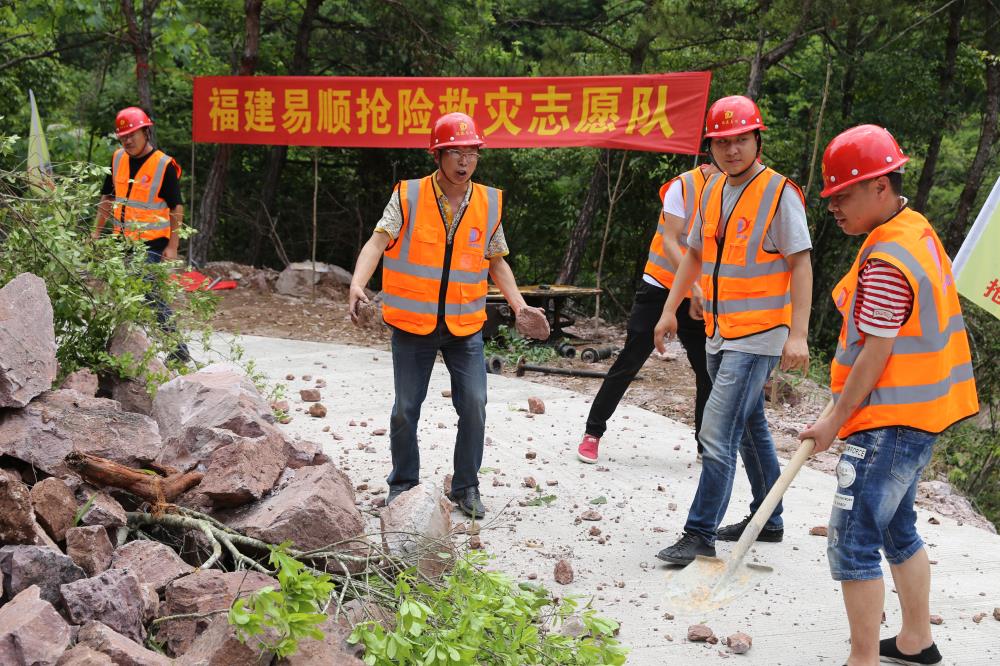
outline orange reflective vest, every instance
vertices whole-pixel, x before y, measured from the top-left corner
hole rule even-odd
[[[662,203],[669,188],[676,180],[681,183],[684,206],[684,218],[687,223],[683,231],[677,238],[682,254],[688,250],[687,237],[693,223],[695,207],[704,187],[706,179],[701,169],[696,168],[679,175],[662,186],[659,192],[661,208],[657,230],[650,245],[647,262],[643,272],[668,289],[672,288],[676,270],[663,249],[663,240],[667,232],[666,223],[662,207]]]
[[[737,202],[727,218],[723,220],[722,201],[726,174],[715,174],[706,183],[699,203],[702,220],[703,265],[701,282],[705,300],[704,317],[707,336],[713,337],[717,325],[724,339],[741,338],[791,324],[790,268],[784,256],[764,249],[766,233],[773,219],[786,184],[790,184],[802,198],[802,193],[791,180],[766,167],[746,184]]]
[[[900,213],[871,232],[863,244],[851,269],[833,289],[834,303],[844,318],[836,354],[831,366],[831,390],[837,399],[865,342],[865,334],[858,330],[854,316],[858,277],[868,259],[880,259],[902,271],[914,294],[913,309],[895,339],[891,356],[875,387],[859,408],[841,428],[839,435],[842,439],[855,432],[885,427],[909,427],[936,434],[960,420],[979,412],[969,346],[950,261],[938,237],[924,216],[905,207]]]
[[[181,174],[180,166],[175,160],[159,150],[154,150],[140,167],[134,178],[130,180],[129,157],[124,149],[117,149],[114,155],[112,166],[112,176],[115,192],[113,207],[114,233],[124,233],[127,237],[147,241],[162,238],[169,238],[171,234],[170,228],[169,211],[166,201],[158,196],[166,168],[174,168],[179,179]]]
[[[385,251],[383,262],[383,319],[390,325],[411,333],[423,335],[432,333],[441,314],[450,332],[459,337],[479,332],[486,319],[485,305],[488,286],[489,262],[485,255],[487,245],[501,223],[502,191],[474,183],[469,203],[449,244],[447,226],[436,199],[431,175],[421,179],[402,181],[398,187],[404,222],[398,236]]]

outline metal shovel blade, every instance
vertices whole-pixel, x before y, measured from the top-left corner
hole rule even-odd
[[[765,576],[773,571],[772,567],[751,563],[736,562],[734,566],[719,558],[699,555],[693,562],[671,576],[668,581],[664,600],[670,610],[679,613],[689,613],[702,612],[721,608],[758,585]]]

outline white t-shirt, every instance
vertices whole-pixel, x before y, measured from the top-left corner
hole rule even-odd
[[[664,197],[663,206],[663,212],[668,215],[672,215],[683,219],[685,218],[683,188],[682,184],[679,179],[675,179],[671,184]],[[644,274],[643,279],[647,283],[660,288],[664,286],[648,275]]]

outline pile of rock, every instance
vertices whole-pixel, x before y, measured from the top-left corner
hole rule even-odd
[[[278,580],[256,572],[201,569],[209,554],[203,539],[187,532],[181,554],[128,528],[129,513],[145,509],[135,497],[109,487],[95,487],[76,475],[65,461],[70,452],[88,453],[132,468],[171,468],[203,472],[202,482],[176,500],[246,534],[273,544],[289,541],[303,551],[354,540],[353,554],[363,543],[364,524],[350,480],[312,442],[290,439],[276,426],[270,407],[241,370],[221,363],[166,382],[147,403],[138,387],[118,394],[131,410],[118,401],[95,396],[98,383],[92,373],[77,373],[53,391],[57,369],[51,305],[43,281],[26,273],[0,289],[0,544],[0,664],[203,664],[270,663],[271,657],[237,642],[224,613],[234,600],[264,586],[278,587]],[[349,629],[331,619],[324,624],[325,640],[308,642],[281,664],[360,664],[357,648],[345,644]],[[124,334],[119,342],[133,354],[142,353],[142,337]],[[142,646],[152,632],[168,653],[167,657]],[[177,615],[193,617],[155,622],[159,618]]]

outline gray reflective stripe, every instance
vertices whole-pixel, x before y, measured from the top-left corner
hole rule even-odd
[[[671,272],[676,272],[676,269],[666,257],[650,252],[648,256],[648,261],[659,267],[667,270]]]
[[[113,165],[112,169],[113,173],[113,180],[115,174],[117,174],[120,165],[124,155],[125,155],[125,151],[119,148],[115,153],[113,161]]]
[[[872,391],[863,406],[916,404],[930,402],[948,395],[953,385],[965,381],[972,379],[974,375],[971,363],[966,363],[953,368],[949,376],[937,382],[927,384],[910,386],[877,388]]]
[[[748,278],[764,277],[766,276],[784,273],[790,270],[786,261],[782,260],[758,263],[748,263],[747,266],[735,266],[727,264],[723,264],[720,268],[719,273],[719,277]],[[704,273],[712,273],[715,268],[715,262],[705,261],[702,269]]]
[[[163,179],[165,170],[170,161],[169,155],[162,154],[158,162],[149,189],[149,194],[147,200],[147,204],[152,204],[157,200]],[[163,207],[166,207],[165,202]]]
[[[419,314],[429,314],[436,315],[438,311],[438,302],[421,301],[383,292],[383,300],[385,304],[398,309]],[[445,315],[451,315],[472,314],[485,308],[486,297],[484,296],[471,302],[463,304],[445,303]]]
[[[693,216],[696,204],[695,192],[696,194],[695,178],[694,174],[689,171],[680,176],[683,185],[685,224],[690,223]],[[689,230],[689,226],[683,226],[678,238],[679,245],[686,249],[689,247],[687,240]]]
[[[720,314],[731,314],[752,311],[759,311],[777,309],[782,308],[791,303],[790,294],[786,292],[785,294],[777,296],[757,297],[742,299],[732,299],[718,302],[717,311]],[[710,304],[710,300],[705,303]]]
[[[490,234],[484,241],[484,245],[488,243],[496,229],[499,218],[499,191],[495,188],[489,187],[485,187],[487,198],[487,234]]]
[[[149,222],[150,223],[130,221],[125,223],[124,228],[120,223],[116,223],[115,227],[119,229],[123,228],[136,231],[150,231],[166,229],[170,228],[170,223],[168,219],[163,221]]]
[[[163,210],[168,208],[167,202],[163,201],[155,202],[151,203],[138,201],[117,197],[115,199],[115,204],[127,206],[131,208],[146,210]]]
[[[930,282],[920,262],[901,244],[894,242],[878,242],[863,250],[858,261],[858,266],[863,266],[868,257],[875,251],[884,252],[901,261],[917,280],[916,291],[919,306],[921,335],[897,337],[893,345],[893,354],[916,354],[937,352],[947,347],[953,334],[965,331],[964,320],[960,312],[952,316],[948,321],[943,331],[938,330],[939,319],[936,302]],[[853,365],[863,347],[860,342],[862,336],[856,325],[854,314],[858,294],[856,288],[846,318],[847,332],[845,347],[838,346],[835,359],[839,364],[847,366]]]

